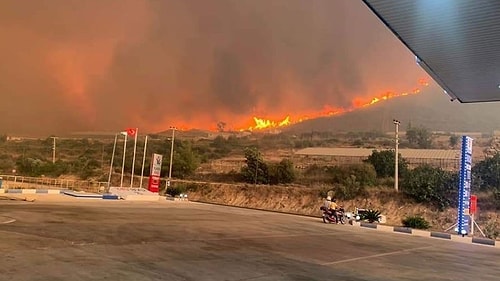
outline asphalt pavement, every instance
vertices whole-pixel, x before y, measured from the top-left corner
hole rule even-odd
[[[323,224],[319,217],[315,218],[187,202],[135,202],[82,199],[69,202],[28,202],[8,201],[0,202],[0,280],[180,280],[252,280],[256,281],[307,280],[500,280],[500,249],[492,247],[380,231],[346,225]]]

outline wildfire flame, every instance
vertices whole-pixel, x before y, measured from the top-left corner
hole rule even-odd
[[[338,115],[354,111],[355,110],[371,106],[380,102],[399,97],[417,94],[419,94],[421,90],[419,87],[415,87],[412,91],[399,93],[389,92],[370,98],[357,98],[352,101],[352,105],[349,107],[340,107],[334,108],[330,106],[325,106],[323,111],[307,115],[299,116],[293,118],[288,115],[284,118],[276,120],[254,117],[253,118],[255,125],[249,127],[245,129],[240,129],[241,132],[247,130],[251,131],[269,129],[277,128],[302,122],[306,120],[321,117],[325,117]],[[425,87],[429,85],[428,79],[422,78],[418,80],[419,86]]]

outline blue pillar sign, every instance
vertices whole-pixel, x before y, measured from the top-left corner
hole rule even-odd
[[[458,217],[457,226],[456,231],[457,229],[458,234],[465,235],[469,233],[470,227],[469,212],[470,206],[471,184],[472,151],[472,138],[466,136],[462,136],[461,160],[460,164],[459,185]]]

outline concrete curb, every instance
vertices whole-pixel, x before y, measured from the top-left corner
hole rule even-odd
[[[87,198],[101,199],[110,200],[118,200],[121,198],[117,195],[111,194],[98,194],[89,196],[84,193],[81,194],[70,191],[72,190],[61,189],[63,190],[57,189],[0,189],[0,194],[54,194],[58,194],[76,197]]]
[[[66,190],[52,189],[0,189],[0,193],[15,194],[60,194],[64,192]]]
[[[470,237],[463,237],[459,235],[452,234],[432,231],[428,231],[420,230],[404,227],[383,225],[371,223],[361,222],[352,222],[351,225],[361,227],[375,229],[386,232],[392,232],[410,235],[414,236],[427,237],[438,239],[443,239],[452,241],[456,242],[472,244],[478,244],[498,248],[500,248],[500,242],[490,239],[486,238]]]

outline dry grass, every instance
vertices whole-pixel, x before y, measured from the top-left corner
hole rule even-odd
[[[222,184],[209,184],[189,193],[190,200],[210,202],[245,207],[287,212],[308,215],[320,216],[319,208],[324,199],[319,196],[326,191],[326,186],[320,186],[309,187],[297,186],[238,185]],[[387,188],[370,188],[366,196],[347,201],[341,202],[347,211],[352,211],[356,208],[369,208],[379,210],[386,216],[388,225],[401,225],[401,220],[408,216],[420,215],[431,224],[431,230],[443,231],[455,223],[457,210],[452,208],[441,212],[421,204],[416,204],[401,194]],[[500,225],[500,214],[495,210],[482,211],[477,223],[483,228],[488,224],[495,224]]]

